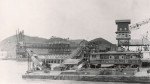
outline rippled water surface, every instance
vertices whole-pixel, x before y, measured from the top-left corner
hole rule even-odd
[[[0,84],[128,84],[126,83],[107,82],[97,82],[81,81],[76,81],[60,80],[49,80],[45,79],[47,80],[36,79],[32,80],[34,79],[30,80],[32,79],[25,79],[27,80],[21,78],[22,74],[24,74],[26,72],[27,68],[27,62],[17,62],[14,60],[0,60]],[[130,84],[140,84],[138,83],[127,83]]]

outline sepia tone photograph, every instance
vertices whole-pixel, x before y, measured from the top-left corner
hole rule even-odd
[[[150,84],[150,40],[149,36],[150,28],[150,0],[0,0],[0,84]]]

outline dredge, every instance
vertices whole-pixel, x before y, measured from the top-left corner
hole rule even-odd
[[[87,81],[91,81],[120,82],[150,82],[150,78],[148,75],[150,71],[148,70],[150,69],[141,68],[144,66],[148,66],[149,64],[150,53],[149,50],[149,45],[150,43],[147,38],[142,38],[142,42],[141,40],[137,41],[132,40],[130,35],[132,29],[137,29],[144,24],[149,23],[150,19],[143,21],[132,26],[129,26],[130,22],[130,20],[116,20],[117,28],[117,30],[116,35],[117,33],[116,39],[118,42],[117,48],[116,46],[105,47],[105,49],[102,49],[102,45],[99,45],[100,41],[97,41],[80,44],[74,51],[69,54],[68,58],[64,59],[59,65],[55,66],[51,62],[57,63],[53,61],[47,56],[42,56],[38,55],[31,50],[27,49],[28,55],[28,69],[26,74],[21,77],[26,78],[34,78],[42,79],[63,80],[74,80]],[[131,51],[130,48],[134,46],[137,47],[138,45],[138,49],[135,51]],[[61,45],[57,46],[58,47]],[[57,50],[56,53],[58,52]]]

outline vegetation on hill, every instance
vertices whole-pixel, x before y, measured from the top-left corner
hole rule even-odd
[[[97,49],[105,51],[104,50],[108,51],[106,50],[112,50],[112,51],[116,50],[116,45],[111,43],[111,42],[108,41],[102,38],[97,38],[95,39],[94,39],[88,42],[88,46],[89,45],[91,49],[97,48]]]
[[[0,49],[8,52],[8,56],[11,57],[15,57],[16,55],[16,46],[17,40],[16,39],[16,35],[12,35],[14,36],[11,36],[5,39],[0,42]],[[47,39],[38,37],[34,37],[28,36],[25,35],[25,41],[28,43],[43,43],[47,42]]]
[[[95,39],[94,39],[90,41],[89,40],[89,44],[93,43],[98,45],[101,44],[112,44],[112,43],[102,38],[97,38]]]
[[[88,42],[88,41],[82,39],[70,40],[69,38],[65,39],[57,37],[53,37],[49,39],[42,38],[38,37],[34,37],[28,36],[25,35],[25,42],[28,43],[51,43],[60,41],[61,42],[66,42],[70,44],[72,48],[73,47],[76,46],[83,41],[87,43],[88,43],[88,45],[94,44],[95,45],[99,45],[101,47],[106,47],[115,46],[115,45],[106,40],[102,38],[97,38],[92,40]],[[12,36],[11,36],[5,39],[0,42],[0,49],[8,52],[8,56],[13,57],[17,56],[16,55],[16,42],[17,44],[16,40],[16,36],[14,35]]]
[[[73,40],[65,39],[58,37],[53,37],[49,39],[42,38],[38,37],[33,37],[25,35],[24,38],[26,43],[52,43],[60,41],[61,42],[66,42],[71,44],[71,46],[76,46],[83,40]],[[16,35],[12,35],[14,36],[11,36],[5,39],[0,42],[0,50],[3,50],[8,52],[8,56],[11,57],[15,57],[16,55],[16,43],[17,45]]]

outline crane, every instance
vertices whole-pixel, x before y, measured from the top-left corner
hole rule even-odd
[[[129,30],[131,31],[135,30],[140,29],[140,27],[146,24],[150,23],[150,18],[142,21],[129,26]],[[143,39],[149,40],[147,39],[149,39],[148,34],[148,30],[145,35],[142,36],[142,41],[143,43]],[[146,50],[149,46],[145,46]]]
[[[130,31],[140,29],[140,26],[150,23],[150,18],[142,21],[129,26]]]
[[[43,63],[42,62],[36,53],[35,54],[32,50],[28,49],[26,50],[28,54],[28,59],[29,59],[30,56],[32,63],[33,61],[34,67],[34,68],[38,68],[40,70],[44,69],[43,68]],[[29,60],[28,61],[28,71],[30,67]]]
[[[118,40],[118,46],[126,46],[127,48],[127,50],[129,50],[129,46],[132,45],[132,46],[139,45],[137,46],[141,45],[143,45],[143,39],[148,38],[148,31],[146,35],[146,36],[142,38],[142,43],[142,44],[141,43],[141,42],[137,42],[137,44],[134,40],[132,43],[134,44],[130,44],[131,37],[130,33],[131,35],[131,31],[140,29],[140,27],[146,24],[150,23],[150,18],[145,20],[144,20],[140,22],[136,23],[132,25],[128,25],[130,24],[130,20],[126,19],[127,20],[116,20],[116,24],[118,25],[118,28],[116,33],[117,35],[116,39]],[[127,26],[128,28],[129,29],[126,28]]]
[[[131,31],[135,30],[140,29],[140,27],[146,24],[150,23],[150,18],[142,21],[129,26],[129,30]],[[150,39],[148,37],[148,30],[145,35],[142,36],[142,39],[148,39],[146,40]]]

